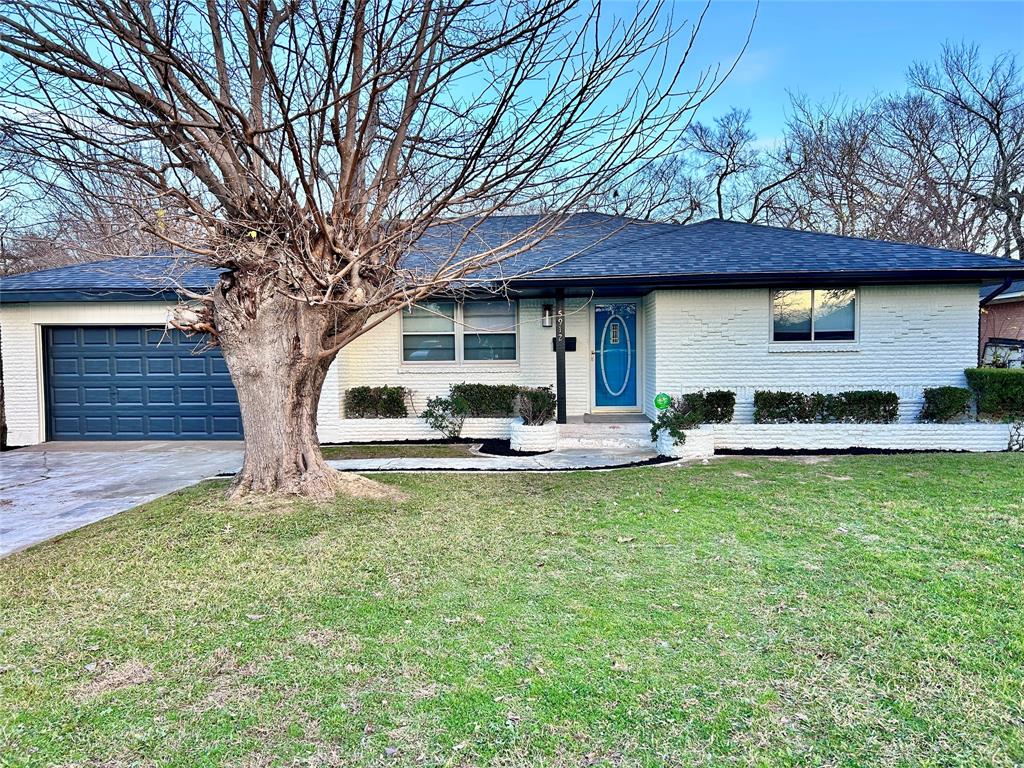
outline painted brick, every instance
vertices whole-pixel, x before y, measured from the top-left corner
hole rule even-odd
[[[729,389],[737,392],[736,422],[753,421],[753,392],[759,389],[834,392],[851,389],[883,389],[897,392],[901,400],[900,421],[914,421],[921,409],[923,388],[944,385],[965,386],[963,370],[976,364],[977,286],[973,285],[866,286],[858,292],[858,336],[855,342],[777,344],[770,341],[770,296],[766,288],[673,290],[657,291],[654,324],[657,364],[654,390],[676,394],[704,389]]]

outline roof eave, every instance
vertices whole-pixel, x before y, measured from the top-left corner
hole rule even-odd
[[[510,279],[507,284],[516,288],[567,287],[595,287],[617,284],[651,288],[696,286],[707,287],[736,287],[825,285],[874,284],[907,284],[961,282],[970,283],[1006,276],[1024,276],[1024,266],[1013,270],[997,269],[925,269],[915,270],[801,271],[735,274],[716,273],[671,275],[636,275]]]
[[[164,301],[178,301],[179,293],[173,289],[163,290],[123,288],[109,289],[48,289],[20,289],[0,291],[0,304],[58,302],[69,302],[73,301],[90,302]],[[205,286],[190,289],[198,291],[209,290]]]

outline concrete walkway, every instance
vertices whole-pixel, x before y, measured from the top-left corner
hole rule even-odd
[[[242,442],[189,441],[185,442],[133,442],[47,443],[0,454],[0,557],[81,527],[220,473],[236,471],[242,462]]]
[[[362,459],[329,460],[328,464],[340,470],[355,472],[420,471],[541,471],[606,469],[650,461],[658,456],[652,449],[602,447],[598,448],[557,451],[533,456],[495,456],[483,454],[475,457]]]
[[[242,465],[243,444],[238,442],[190,441],[186,442],[75,442],[47,443],[0,454],[0,557],[4,556],[71,531],[218,474],[233,474]],[[340,470],[358,472],[416,471],[541,471],[612,468],[651,460],[657,455],[650,449],[604,447],[561,451],[527,457],[479,456],[464,458],[409,458],[333,460],[329,463]]]

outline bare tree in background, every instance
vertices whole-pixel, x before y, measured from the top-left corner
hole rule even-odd
[[[961,184],[959,189],[987,207],[1001,219],[1001,245],[1004,255],[1020,258],[1024,255],[1024,96],[1024,80],[1013,55],[1001,55],[988,65],[984,64],[976,47],[962,46],[945,46],[937,65],[917,64],[911,69],[910,80],[915,87],[935,98],[959,129],[957,140],[983,149],[983,164],[971,179],[975,184]]]
[[[875,99],[865,105],[813,104],[796,98],[786,136],[787,152],[803,170],[782,190],[779,208],[792,213],[795,225],[805,229],[1019,257],[1024,243],[1020,237],[1024,180],[1024,82],[1012,56],[1001,56],[985,67],[974,48],[944,48],[938,66],[916,65],[910,72],[911,89],[904,93]]]
[[[622,182],[611,199],[598,201],[597,207],[642,219],[684,224],[707,218],[731,219],[748,222],[790,223],[787,209],[779,204],[786,186],[803,170],[784,153],[760,146],[750,126],[750,112],[734,109],[709,124],[694,122],[683,135],[673,154],[643,167],[640,171]]]
[[[564,212],[605,193],[625,171],[655,160],[686,126],[690,115],[717,83],[717,72],[704,71],[684,86],[681,74],[703,17],[681,31],[657,0],[622,15],[571,0],[522,0],[516,3],[361,0],[342,4],[157,0],[0,1],[0,52],[10,63],[0,90],[9,95],[3,113],[19,151],[64,186],[93,173],[148,195],[123,199],[143,231],[225,270],[217,288],[177,313],[178,328],[208,333],[222,349],[238,392],[247,449],[233,494],[280,491],[316,496],[369,487],[367,481],[341,477],[322,461],[316,433],[316,410],[328,367],[345,345],[405,306],[515,257],[561,227]],[[512,206],[552,211],[529,229],[481,251],[475,234],[482,221]],[[441,220],[462,227],[446,249],[411,270],[410,255],[422,248],[426,231]]]

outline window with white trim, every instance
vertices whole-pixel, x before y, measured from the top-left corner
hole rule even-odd
[[[855,339],[856,313],[856,290],[851,288],[831,288],[829,289],[778,290],[772,291],[772,340],[777,342],[798,341],[850,341]]]
[[[403,312],[402,321],[403,362],[451,362],[456,360],[455,302],[425,302],[409,308]]]
[[[423,302],[402,312],[402,361],[411,363],[426,362],[472,363],[494,361],[513,362],[517,359],[517,307],[515,302],[497,299],[459,303],[448,301]]]

